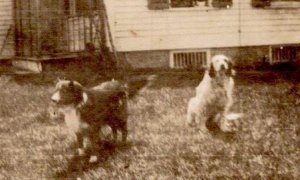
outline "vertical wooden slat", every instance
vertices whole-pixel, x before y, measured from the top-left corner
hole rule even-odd
[[[87,39],[86,35],[87,37],[86,24],[86,18],[83,18],[83,27],[84,41],[85,46],[87,43]]]
[[[174,67],[177,67],[178,61],[177,63],[178,55],[177,53],[174,53],[173,57]]]
[[[75,28],[75,16],[73,16],[72,19],[72,37],[73,51],[77,50],[76,49],[76,41],[75,43],[76,40],[75,35],[76,37]]]
[[[181,57],[180,60],[181,58],[180,68],[184,67],[184,54],[182,53],[180,53]]]
[[[199,60],[199,52],[197,52],[196,55],[197,66],[200,67],[201,66],[201,62]]]
[[[273,54],[273,50],[271,46],[269,46],[269,63],[272,64],[273,62],[273,56],[274,58]]]
[[[184,59],[184,66],[182,67],[186,67],[187,65],[187,54],[185,53],[183,53]]]
[[[14,34],[15,40],[15,47],[16,55],[19,56],[23,53],[20,52],[21,49],[20,40],[21,22],[21,15],[20,10],[21,12],[20,0],[15,0],[14,7],[15,20],[14,18],[15,26],[15,36]]]
[[[66,40],[67,42],[67,48],[69,52],[71,52],[70,39],[70,28],[69,27],[70,25],[68,16],[65,17],[66,27],[65,26],[67,34]]]
[[[29,46],[30,52],[30,56],[33,56],[33,45],[34,47],[33,39],[33,35],[32,20],[32,14],[30,13],[32,10],[31,6],[31,2],[32,1],[28,0],[27,10],[29,11],[28,15],[28,19],[29,33],[29,37],[30,35],[29,39],[30,47]]]
[[[176,53],[175,52],[173,56],[174,60],[174,68],[177,68],[178,64],[177,58],[178,60],[178,54]]]
[[[82,41],[84,38],[83,30],[82,25],[84,21],[83,18],[84,20],[84,16],[82,16],[79,20],[79,26],[78,24],[79,32],[79,36],[80,50],[84,50],[85,49],[84,44],[85,43],[81,43],[84,41]]]
[[[195,57],[196,53],[194,51],[192,54],[192,62],[193,66],[197,67],[196,66],[196,61]]]
[[[41,22],[40,17],[40,2],[39,0],[35,0],[35,4],[36,8],[35,10],[36,22],[36,28],[37,28],[36,32],[37,30],[36,35],[36,53],[38,54],[35,54],[39,57],[41,53],[41,47],[40,36],[41,38],[40,25]]]
[[[191,52],[188,52],[187,55],[188,60],[188,64],[186,65],[190,66],[191,64]]]

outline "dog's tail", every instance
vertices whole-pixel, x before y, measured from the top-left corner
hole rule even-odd
[[[128,79],[126,83],[125,82],[126,89],[127,87],[128,98],[134,98],[140,92],[144,89],[151,86],[156,79],[157,79],[157,75],[150,75],[146,76],[143,76],[135,77]]]

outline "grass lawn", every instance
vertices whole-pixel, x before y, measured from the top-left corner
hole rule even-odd
[[[0,82],[0,179],[44,179],[80,177],[84,179],[166,179],[229,178],[243,179],[248,178],[295,179],[300,176],[299,166],[300,160],[299,141],[300,107],[296,102],[300,97],[285,94],[289,84],[276,76],[267,76],[263,74],[237,75],[236,82],[234,111],[244,113],[244,117],[239,132],[229,138],[223,138],[222,134],[218,136],[208,134],[204,135],[196,129],[189,128],[185,125],[186,108],[189,98],[194,95],[194,87],[200,82],[201,76],[191,73],[161,73],[152,86],[145,90],[129,102],[129,136],[127,145],[113,146],[106,143],[99,164],[89,165],[81,159],[73,157],[75,137],[60,120],[50,120],[47,113],[50,95],[54,87],[51,78],[47,75],[35,75],[28,77],[20,77],[12,75],[0,75]],[[96,78],[90,77],[91,83],[87,80],[81,80],[86,86],[93,85],[97,82]]]

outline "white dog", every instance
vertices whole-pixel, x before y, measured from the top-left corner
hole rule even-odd
[[[199,85],[196,88],[196,96],[191,98],[188,104],[187,117],[188,125],[192,126],[196,123],[200,125],[200,129],[203,131],[207,131],[206,124],[207,120],[212,120],[217,121],[221,129],[227,129],[222,127],[223,123],[219,121],[225,118],[233,103],[233,97],[234,81],[233,76],[236,74],[232,67],[232,63],[229,58],[223,55],[217,55],[212,57],[211,61],[207,70],[206,70],[203,78]],[[234,119],[239,118],[241,115],[236,115]],[[232,115],[230,115],[230,119],[232,119]]]

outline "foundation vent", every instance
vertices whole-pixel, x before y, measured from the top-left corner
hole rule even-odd
[[[271,51],[271,63],[279,63],[292,61],[296,60],[297,56],[297,47],[281,46],[279,47],[272,47],[270,51]]]
[[[176,69],[193,68],[200,69],[206,67],[208,63],[209,57],[209,52],[206,50],[197,50],[193,51],[172,51],[170,55],[170,67]]]

